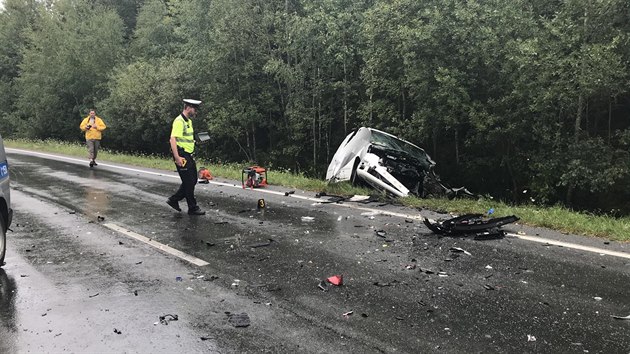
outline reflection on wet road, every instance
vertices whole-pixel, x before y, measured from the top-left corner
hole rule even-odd
[[[279,187],[276,195],[222,185],[198,185],[198,200],[208,214],[198,218],[175,212],[164,203],[179,183],[176,177],[121,169],[103,164],[93,170],[67,159],[47,159],[15,152],[9,154],[16,213],[14,232],[8,234],[7,266],[1,271],[0,352],[57,351],[166,352],[186,348],[186,352],[433,352],[495,351],[500,352],[624,352],[630,345],[627,322],[612,319],[610,315],[630,315],[627,290],[618,286],[630,281],[630,266],[627,260],[510,238],[481,242],[463,238],[436,237],[416,220],[394,217],[395,213],[418,214],[395,206],[368,206],[378,212],[362,216],[363,210],[320,204],[284,195]],[[251,326],[237,329],[227,319],[227,313],[248,313]],[[324,292],[318,285],[322,279],[343,274],[343,286],[328,286]],[[165,250],[166,246],[209,264],[200,266]],[[159,323],[159,316],[176,312],[179,320],[166,325]],[[452,247],[464,248],[471,255],[451,252]],[[257,209],[257,200],[264,197],[267,208]]]

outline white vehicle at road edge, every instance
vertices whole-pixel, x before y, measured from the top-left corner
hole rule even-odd
[[[0,267],[4,266],[4,261],[6,253],[6,233],[12,222],[13,211],[11,207],[9,180],[9,169],[3,142],[1,135],[0,138]]]
[[[363,182],[376,189],[398,197],[405,197],[411,194],[421,197],[432,195],[445,195],[450,198],[461,195],[476,197],[464,188],[450,188],[442,184],[434,169],[436,164],[423,149],[407,141],[385,132],[373,128],[361,127],[347,135],[334,155],[327,171],[326,180],[330,183],[345,181],[349,181],[356,184]]]

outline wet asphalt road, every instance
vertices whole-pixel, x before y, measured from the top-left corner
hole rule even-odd
[[[6,265],[0,271],[0,353],[95,352],[129,353],[202,352],[234,353],[253,352],[292,353],[298,352],[407,353],[435,352],[568,353],[630,353],[630,321],[612,319],[611,315],[630,316],[630,259],[511,238],[487,241],[435,236],[417,218],[448,216],[394,206],[348,202],[320,204],[312,192],[283,195],[289,189],[271,186],[265,190],[244,190],[229,180],[221,184],[198,185],[197,198],[208,214],[197,218],[172,211],[164,201],[180,184],[176,174],[104,163],[91,170],[83,160],[26,153],[8,149],[15,220],[9,233]],[[630,245],[551,232],[512,224],[504,228],[538,237],[630,253]],[[199,266],[131,237],[117,230],[128,230],[209,264]],[[322,279],[343,274],[344,285],[323,291],[317,287]],[[235,328],[228,315],[247,313],[250,326]],[[451,247],[461,247],[472,255],[450,252]],[[257,199],[265,199],[266,209],[257,210]],[[160,315],[169,321],[160,324]]]

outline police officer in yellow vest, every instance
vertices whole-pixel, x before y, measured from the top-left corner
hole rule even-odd
[[[185,198],[188,203],[188,215],[204,215],[205,211],[201,210],[196,201],[194,195],[194,191],[197,180],[197,169],[193,156],[195,145],[193,125],[192,120],[197,114],[197,110],[202,102],[198,100],[188,99],[184,99],[184,109],[182,113],[173,120],[170,138],[170,146],[174,161],[181,179],[182,183],[176,193],[167,200],[167,204],[177,211],[181,211],[179,205],[179,201]]]

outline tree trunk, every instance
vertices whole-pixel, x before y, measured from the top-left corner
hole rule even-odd
[[[252,121],[251,125],[252,135],[252,157],[254,162],[258,164],[256,151],[257,150],[256,141],[256,128],[254,123]]]
[[[348,91],[347,84],[348,86],[347,75],[347,68],[346,63],[344,58],[343,66],[344,76],[344,92],[343,96],[344,96],[343,100],[344,122],[344,137],[348,134],[347,130],[348,120]]]
[[[457,167],[460,163],[460,160],[459,155],[460,157],[459,150],[459,132],[457,128],[455,130],[455,159]]]
[[[611,131],[612,113],[612,98],[609,98],[608,117],[608,143],[610,146],[611,138]]]

